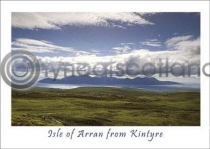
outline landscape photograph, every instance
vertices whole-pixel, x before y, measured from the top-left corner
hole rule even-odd
[[[11,105],[11,125],[14,126],[200,126],[200,55],[201,51],[200,46],[200,12],[64,12],[12,12],[11,30],[12,32],[11,51],[20,54],[12,64],[13,82]],[[39,63],[34,66],[34,59]]]

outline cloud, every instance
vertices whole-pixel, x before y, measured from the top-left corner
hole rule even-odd
[[[200,55],[200,38],[198,38],[196,39],[184,41],[182,41],[178,43],[175,45],[173,46],[177,49],[183,51],[190,54]]]
[[[85,13],[81,12],[61,13],[47,13],[19,12],[15,12],[13,13],[12,14],[12,27],[28,29],[38,29],[36,28],[45,29],[61,29],[61,27],[66,25],[75,26],[87,26],[85,25],[112,27],[116,27],[125,28],[121,25],[151,25],[155,24],[143,18],[144,17],[145,13],[140,14],[134,13],[122,13],[124,12],[116,13]]]
[[[168,67],[167,69],[165,63],[168,58],[169,68],[173,63],[178,63],[183,64],[185,68],[187,68],[186,64],[191,63],[200,65],[200,38],[194,39],[190,38],[176,37],[171,38],[165,42],[168,43],[167,41],[173,41],[170,47],[164,51],[151,51],[147,49],[137,49],[134,43],[121,43],[118,47],[114,47],[111,51],[116,51],[117,55],[116,54],[107,56],[97,55],[98,50],[92,49],[92,54],[88,52],[84,51],[78,51],[70,47],[66,47],[58,46],[48,41],[40,41],[32,39],[19,38],[15,40],[12,44],[12,50],[18,49],[27,50],[33,52],[55,52],[53,53],[66,51],[74,53],[74,56],[68,56],[62,57],[64,56],[46,57],[48,56],[38,57],[38,58],[42,65],[43,65],[45,61],[52,63],[64,62],[69,64],[87,63],[91,68],[98,63],[106,64],[110,64],[112,61],[112,69],[115,73],[118,71],[116,67],[118,63],[122,63],[126,65],[134,63],[140,66],[137,70],[141,73],[142,66],[147,63],[151,63],[155,65],[156,71],[159,68],[158,63],[160,63],[160,58],[163,64],[162,74],[171,71]],[[195,75],[199,73],[196,68],[192,68],[192,75]],[[146,72],[151,72],[153,68],[147,68]],[[151,42],[159,42],[155,39],[152,39]],[[179,68],[175,68],[176,72]],[[175,50],[171,50],[172,47]],[[177,40],[170,40],[175,39]]]
[[[160,41],[157,40],[159,39],[149,39],[143,42],[140,42],[141,45],[143,45],[155,47],[161,47],[162,46]]]
[[[134,43],[120,43],[120,46],[111,48],[116,51],[113,51],[117,54],[120,54],[127,53],[132,50],[134,49],[135,45]]]
[[[107,65],[112,63],[112,72],[118,72],[117,65],[120,63],[124,65],[123,70],[125,70],[127,65],[135,63],[140,67],[134,71],[138,71],[141,75],[142,73],[142,68],[145,64],[150,63],[154,64],[156,71],[160,70],[159,69],[159,63],[163,63],[162,67],[162,71],[163,75],[167,72],[170,73],[171,71],[170,66],[171,66],[176,63],[178,63],[182,65],[185,69],[185,75],[189,74],[188,73],[188,63],[195,64],[200,64],[200,56],[199,54],[195,55],[196,54],[188,52],[191,47],[187,47],[185,48],[190,48],[187,50],[178,50],[170,51],[172,50],[160,51],[149,51],[148,49],[144,49],[132,50],[132,51],[128,53],[124,53],[115,55],[105,56],[90,55],[71,57],[38,57],[44,61],[48,58],[48,62],[65,62],[69,64],[76,64],[75,68],[79,63],[85,63],[89,65],[90,67],[90,72],[92,72],[92,70],[96,64],[103,64]],[[199,72],[197,68],[198,67],[192,67],[191,71],[191,75],[197,75]],[[145,71],[148,73],[153,71],[153,67],[148,67]],[[175,73],[179,73],[180,67],[178,66],[174,68]],[[110,72],[110,67],[106,67],[108,68],[108,72]],[[132,76],[122,76],[125,77],[131,77],[132,79]],[[168,60],[168,66],[167,68],[166,64]]]
[[[170,47],[182,41],[185,41],[190,39],[194,36],[190,35],[187,35],[189,36],[179,36],[171,38],[167,40],[166,41],[165,43],[167,47]]]
[[[180,34],[176,32],[174,33],[172,34],[174,35],[178,35]]]
[[[142,67],[145,63],[152,62],[157,66],[160,58],[165,62],[168,58],[169,63],[173,63],[177,62],[182,64],[186,62],[200,64],[200,38],[195,39],[187,38],[180,38],[186,40],[181,40],[178,38],[173,37],[173,38],[167,40],[166,43],[172,39],[177,39],[172,46],[175,50],[155,51],[151,51],[147,49],[139,49],[135,48],[135,43],[121,43],[119,47],[113,47],[113,49],[118,55],[103,56],[96,53],[101,52],[93,49],[91,53],[84,51],[79,51],[69,47],[58,46],[48,41],[20,38],[16,39],[12,44],[12,49],[14,50],[18,49],[41,53],[46,52],[54,52],[52,53],[61,52],[70,52],[74,53],[74,56],[64,57],[38,57],[42,62],[46,60],[50,62],[56,62],[79,63],[87,63],[92,66],[98,63],[109,63],[111,60],[113,63],[113,69],[119,63],[126,63],[124,64],[135,63]],[[158,39],[153,39],[149,42],[158,42]],[[165,70],[165,72],[167,71],[169,70]]]
[[[40,40],[42,41],[38,40],[22,38],[19,38],[17,39],[13,42],[12,43],[12,50],[26,50],[31,52],[40,53],[46,53],[50,52],[51,53],[55,53],[57,51],[63,51],[70,52],[74,52],[74,49],[70,47],[67,47],[57,46],[52,43],[48,41]]]
[[[200,55],[200,38],[198,37],[197,39],[193,39],[193,36],[191,35],[187,35],[189,36],[182,36],[174,37],[170,39],[168,39],[165,43],[167,47],[172,49],[174,50],[178,50],[182,52],[184,53],[182,54],[191,55]]]
[[[128,46],[125,46],[121,47],[114,47],[111,49],[121,51],[126,51],[132,49]]]

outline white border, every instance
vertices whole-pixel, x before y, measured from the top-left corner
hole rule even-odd
[[[119,130],[129,131],[131,129],[137,129],[147,131],[148,129],[156,131],[164,131],[164,138],[149,142],[144,139],[132,139],[134,138],[118,139],[120,138],[106,140],[104,139],[93,139],[89,138],[83,139],[75,139],[71,140],[67,139],[49,139],[47,133],[50,128],[55,130],[59,127],[11,127],[11,88],[6,85],[2,79],[1,90],[1,134],[2,148],[100,148],[106,148],[110,147],[115,148],[170,148],[209,148],[209,79],[201,74],[201,127],[62,127],[64,131],[72,130],[72,128],[96,131],[95,130],[105,131],[109,128],[111,128],[116,131]],[[116,1],[98,2],[94,1],[90,2],[84,1],[73,2],[65,1],[60,2],[58,1],[53,2],[51,1],[36,1],[30,2],[26,1],[18,2],[11,1],[10,2],[2,1],[1,19],[1,60],[11,50],[11,12],[87,12],[201,12],[201,67],[204,63],[209,62],[209,1],[160,1],[120,1]]]

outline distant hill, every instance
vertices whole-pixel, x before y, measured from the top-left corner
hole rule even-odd
[[[180,83],[169,81],[160,81],[155,78],[151,77],[137,78],[133,79],[125,78],[125,79],[110,77],[99,77],[81,76],[71,76],[60,79],[57,79],[55,80],[51,78],[46,78],[42,80],[39,81],[39,83],[56,84],[81,84],[98,85],[114,85],[112,86],[119,85],[171,85],[180,84]]]

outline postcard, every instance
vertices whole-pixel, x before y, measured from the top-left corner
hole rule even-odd
[[[210,127],[209,110],[209,1],[103,1],[99,2],[93,1],[29,1],[9,2],[3,1],[1,13],[1,74],[2,78],[1,91],[1,140],[3,148],[145,148],[209,148]]]

